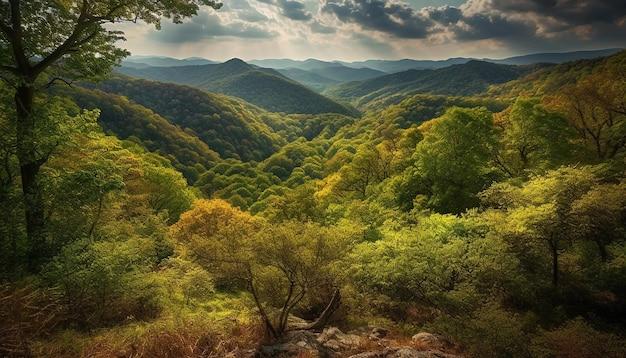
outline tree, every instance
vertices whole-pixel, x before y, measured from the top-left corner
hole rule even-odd
[[[525,175],[526,171],[530,170],[547,169],[563,161],[572,148],[570,144],[573,134],[566,119],[558,113],[548,111],[535,99],[519,98],[505,115],[505,119],[502,124],[503,127],[500,152],[496,154],[495,159],[496,165],[506,173],[511,176]]]
[[[196,14],[200,5],[207,5],[217,9],[221,5],[212,0],[151,1],[147,0],[124,1],[116,0],[81,0],[59,1],[35,0],[10,0],[0,3],[0,75],[14,90],[14,104],[16,119],[17,154],[21,177],[27,234],[31,248],[29,255],[29,269],[34,272],[39,268],[45,245],[45,231],[44,208],[41,187],[38,176],[41,167],[51,153],[42,153],[38,151],[40,116],[37,112],[36,100],[41,90],[57,82],[70,82],[77,79],[99,78],[109,72],[128,52],[116,47],[114,43],[123,38],[121,32],[107,29],[107,24],[140,20],[160,28],[160,17],[167,17],[178,23],[184,18]]]
[[[307,295],[317,295],[322,287],[336,287],[337,281],[333,269],[351,246],[353,233],[350,229],[324,227],[310,223],[289,222],[280,224],[268,225],[261,220],[237,209],[222,200],[198,200],[190,211],[184,213],[178,223],[172,227],[171,236],[188,247],[192,257],[218,279],[242,284],[252,296],[268,336],[271,340],[279,338],[288,330],[287,323],[289,315]],[[300,328],[321,329],[340,302],[339,292],[336,288],[326,308],[312,325]]]
[[[626,238],[626,182],[623,181],[618,184],[603,184],[596,186],[577,200],[572,205],[572,216],[576,218],[575,231],[581,239],[593,241],[597,246],[599,255],[602,261],[606,262],[609,258],[607,246],[616,240]]]
[[[333,189],[340,195],[347,193],[353,193],[360,199],[365,199],[368,195],[372,186],[380,183],[394,174],[400,164],[400,150],[395,140],[386,140],[374,146],[373,143],[365,144],[358,147],[356,152],[349,164],[342,167],[339,171],[340,178]]]
[[[560,94],[551,100],[552,105],[564,112],[582,139],[593,147],[596,157],[600,160],[611,159],[622,153],[626,147],[626,72],[621,65],[617,70],[592,74],[584,78],[575,84],[563,88]]]
[[[441,212],[452,213],[458,213],[477,204],[476,194],[485,188],[489,181],[491,170],[489,164],[495,144],[495,136],[492,115],[489,111],[483,108],[468,109],[458,108],[450,108],[443,116],[426,123],[431,128],[427,128],[422,141],[418,143],[413,158],[413,164],[405,171],[403,188],[418,188],[410,195],[413,199],[418,194],[427,195],[427,205]],[[403,198],[408,195],[400,193]]]
[[[481,290],[487,294],[508,288],[508,283],[516,274],[516,261],[508,251],[505,244],[499,237],[486,237],[484,221],[470,216],[459,217],[451,215],[434,214],[422,218],[417,226],[407,226],[399,230],[383,230],[384,234],[383,238],[374,242],[365,242],[358,245],[352,252],[351,278],[356,285],[369,293],[381,293],[396,301],[426,304],[447,311],[460,313],[467,310],[475,299],[469,298]]]
[[[561,167],[542,176],[538,176],[520,186],[515,186],[508,183],[496,183],[480,194],[484,204],[502,210],[506,216],[501,220],[502,234],[511,240],[520,242],[517,246],[521,255],[527,255],[529,250],[545,251],[533,244],[539,242],[543,243],[548,250],[550,265],[552,285],[556,287],[559,283],[559,256],[576,237],[575,231],[579,219],[572,209],[574,204],[590,190],[597,182],[595,174],[588,168]],[[528,265],[537,265],[534,261]]]

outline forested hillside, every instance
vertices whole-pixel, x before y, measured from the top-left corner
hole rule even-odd
[[[489,95],[493,96],[513,98],[517,96],[538,96],[558,93],[565,87],[569,86],[584,78],[589,82],[594,81],[598,81],[599,87],[606,82],[612,83],[610,76],[615,73],[620,73],[626,65],[626,51],[622,51],[614,55],[607,57],[569,62],[530,73],[516,80],[496,86],[489,91]],[[593,74],[593,76],[587,76]]]
[[[125,96],[134,102],[154,111],[176,125],[193,133],[224,158],[234,158],[246,160],[263,160],[285,143],[284,138],[273,132],[284,124],[285,119],[279,115],[274,115],[240,100],[225,96],[209,93],[190,87],[164,83],[126,78],[119,78],[102,82],[96,85],[85,85],[102,91]]]
[[[140,2],[28,2],[12,1],[11,26],[0,16],[0,283],[0,357],[108,357],[149,358],[208,357],[460,358],[465,357],[623,358],[626,351],[626,51],[603,58],[546,66],[511,66],[475,61],[434,70],[413,70],[342,85],[327,91],[359,105],[360,115],[274,72],[234,60],[224,64],[124,69],[162,82],[114,74],[127,52],[117,47],[120,33],[109,29],[122,21],[154,23],[163,16],[178,22],[196,14],[201,4],[220,9],[221,3],[188,1]],[[279,63],[329,67],[332,62],[283,60]],[[241,98],[206,92],[218,89]]]
[[[220,159],[219,155],[208,145],[195,135],[174,124],[151,110],[130,101],[125,97],[96,90],[90,90],[78,87],[71,89],[60,89],[59,94],[69,95],[77,105],[81,108],[99,111],[98,122],[104,131],[121,138],[136,142],[150,151],[160,154],[171,161],[174,166],[185,175],[190,182],[195,181],[200,173],[216,164]]]
[[[232,59],[224,63],[195,66],[135,68],[121,67],[119,72],[135,77],[173,83],[188,85],[214,92],[221,93],[241,98],[251,103],[273,112],[300,113],[312,114],[325,113],[354,114],[354,110],[337,103],[287,78],[275,70],[255,67],[250,65],[239,59]]]
[[[324,92],[328,96],[349,102],[360,108],[371,102],[393,96],[405,96],[418,93],[427,93],[444,95],[463,96],[474,95],[485,91],[491,85],[510,81],[532,71],[533,67],[524,67],[495,64],[474,60],[466,63],[433,70],[409,70],[364,81],[347,83],[332,87]]]

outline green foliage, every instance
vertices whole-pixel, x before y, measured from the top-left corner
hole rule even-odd
[[[315,295],[320,288],[337,285],[337,275],[333,274],[335,264],[340,261],[349,248],[355,233],[344,228],[324,227],[312,223],[287,222],[280,225],[270,225],[243,212],[220,200],[207,201],[202,200],[196,202],[193,209],[182,216],[180,221],[172,228],[171,236],[189,247],[191,256],[204,267],[222,280],[240,283],[252,296],[268,335],[273,338],[280,338],[285,331],[289,314],[309,294]]]
[[[384,321],[407,332],[421,327],[450,337],[465,354],[482,357],[623,356],[624,306],[626,267],[626,185],[624,179],[623,53],[610,58],[549,67],[492,91],[512,91],[500,98],[451,97],[426,93],[472,94],[535,69],[475,63],[434,71],[415,71],[341,87],[369,110],[359,119],[347,116],[354,112],[294,84],[277,73],[234,61],[215,67],[148,69],[143,72],[166,80],[229,92],[271,108],[314,114],[273,114],[239,100],[178,85],[117,78],[98,84],[34,95],[29,114],[15,111],[12,88],[0,87],[0,277],[16,284],[0,288],[1,301],[14,303],[0,315],[38,311],[17,287],[33,287],[33,298],[63,312],[39,333],[29,333],[19,346],[34,355],[88,356],[225,354],[260,342],[259,334],[232,333],[240,342],[215,343],[224,336],[208,333],[261,319],[267,334],[276,339],[286,331],[289,314],[310,318],[336,306],[340,291],[344,304],[341,314],[348,329],[351,321]],[[100,22],[89,25],[100,32],[36,79],[22,78],[34,86],[65,70],[91,78],[100,76],[124,54],[111,45],[117,33],[106,31]],[[34,39],[54,47],[70,28],[80,4],[71,2],[24,4],[28,22],[60,33]],[[150,3],[123,3],[105,22],[136,16],[154,24],[163,13],[177,20],[194,13],[199,2]],[[32,209],[40,210],[44,230],[33,236]],[[44,60],[48,49],[27,49],[29,62]],[[25,169],[31,168],[36,186],[22,193]],[[2,52],[0,62],[22,67],[15,54]],[[89,11],[104,12],[113,3],[103,2]],[[36,324],[20,317],[20,327],[30,330]],[[517,98],[518,89],[543,98]],[[101,126],[121,139],[101,134],[97,125],[97,115]],[[47,22],[64,5],[59,23]],[[30,94],[18,80],[19,98]],[[30,17],[47,7],[41,20]],[[1,36],[0,48],[9,41]]]
[[[330,88],[324,92],[331,97],[351,102],[359,108],[369,106],[376,102],[382,102],[405,97],[419,93],[426,93],[456,96],[469,96],[478,94],[487,90],[489,85],[507,82],[515,79],[528,72],[530,68],[519,66],[501,65],[479,61],[471,61],[465,64],[456,65],[434,70],[409,70],[358,82],[358,81],[341,84]]]
[[[567,162],[573,155],[574,147],[572,143],[574,132],[564,117],[557,113],[547,111],[538,101],[520,98],[510,108],[504,121],[500,125],[504,128],[501,137],[502,148],[498,154],[496,162],[505,173],[511,176],[519,176],[529,172],[536,172],[551,168]]]
[[[572,215],[572,205],[597,183],[597,179],[589,168],[580,169],[564,167],[540,177],[535,177],[521,187],[516,187],[506,183],[496,184],[481,194],[485,204],[505,209],[505,217],[502,222],[502,235],[516,241],[521,259],[535,267],[548,255],[553,286],[557,286],[559,278],[559,254],[571,245],[572,235],[571,227],[575,226],[580,217]],[[543,251],[548,251],[547,255],[539,254]]]
[[[623,357],[626,353],[626,343],[623,338],[611,333],[606,333],[596,330],[581,318],[578,318],[566,323],[562,326],[553,330],[542,332],[542,334],[534,339],[532,343],[532,352],[534,357],[551,357],[555,356],[588,358],[600,356],[607,357]]]
[[[118,78],[105,81],[96,85],[87,86],[96,88],[102,91],[125,96],[134,102],[152,110],[165,118],[171,123],[180,127],[187,133],[197,137],[224,158],[234,158],[246,161],[254,160],[259,161],[274,153],[279,147],[285,144],[284,139],[274,132],[272,120],[281,123],[287,120],[277,115],[271,114],[237,99],[209,93],[189,87],[143,80],[134,80],[126,78]]]
[[[479,224],[480,220],[472,217],[457,218],[453,216],[433,215],[422,219],[419,225],[401,230],[383,229],[383,238],[373,243],[367,242],[358,246],[353,253],[352,277],[355,283],[366,291],[382,293],[393,300],[433,305],[450,313],[458,313],[470,310],[480,301],[482,295],[487,296],[502,289],[513,286],[517,267],[517,260],[508,253],[506,245],[495,237],[486,237],[486,226]]]
[[[99,122],[105,131],[112,133],[122,139],[129,139],[137,142],[149,150],[160,154],[171,160],[174,166],[186,175],[187,179],[191,182],[197,180],[198,173],[195,167],[199,166],[202,171],[210,167],[219,160],[219,155],[193,133],[189,133],[155,113],[141,106],[131,102],[126,98],[108,93],[80,88],[74,88],[70,90],[66,89],[58,92],[69,95],[83,108],[98,108],[100,112]]]
[[[416,150],[413,158],[414,164],[405,171],[403,181],[399,193],[399,198],[414,198],[418,195],[425,196],[425,205],[440,212],[460,213],[466,209],[475,206],[478,202],[476,194],[485,188],[494,177],[489,162],[495,146],[495,132],[491,113],[484,109],[468,109],[454,108],[449,110],[441,117],[433,121],[431,126],[426,130],[423,140],[417,144]],[[410,209],[413,203],[407,203]]]
[[[434,323],[433,329],[444,332],[448,335],[465,344],[470,354],[477,357],[531,357],[529,337],[536,328],[533,315],[522,315],[507,311],[495,304],[487,304],[468,317],[457,318],[447,317]]]

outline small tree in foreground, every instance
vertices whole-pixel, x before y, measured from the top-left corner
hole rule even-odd
[[[301,329],[322,329],[339,305],[340,293],[336,287],[338,280],[335,267],[351,246],[352,231],[333,227],[322,227],[316,224],[288,222],[272,226],[240,210],[221,200],[198,200],[193,209],[183,214],[178,223],[172,227],[172,236],[189,248],[189,253],[200,264],[220,279],[240,282],[251,295],[257,307],[268,338],[279,339],[288,329],[288,319],[291,312],[309,295],[317,295],[323,288],[334,287],[334,292],[327,306],[316,320],[309,325],[292,328]]]

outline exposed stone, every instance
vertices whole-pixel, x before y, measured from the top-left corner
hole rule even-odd
[[[382,350],[362,353],[350,356],[349,358],[462,358],[459,356],[444,353],[440,351],[436,350],[420,351],[416,349],[409,347],[398,347],[396,348],[387,348]]]
[[[445,337],[441,335],[424,332],[420,332],[412,337],[412,342],[423,344],[431,348],[439,349],[443,349],[452,347],[452,343]]]
[[[256,354],[257,357],[295,357],[302,355],[309,357],[327,358],[346,357],[346,353],[358,351],[364,347],[370,347],[371,351],[353,355],[349,358],[460,358],[460,356],[444,353],[443,351],[453,346],[444,336],[424,332],[420,332],[411,338],[417,345],[417,347],[392,347],[395,341],[385,338],[388,334],[388,330],[381,328],[372,328],[368,335],[368,330],[360,330],[358,334],[348,334],[335,327],[329,327],[319,333],[303,330],[291,331],[287,333],[283,339],[275,344],[261,347]]]
[[[388,329],[377,327],[373,327],[375,328],[372,328],[371,332],[368,337],[371,339],[380,339],[384,338],[388,335],[389,331]]]
[[[335,351],[346,350],[357,346],[361,343],[362,337],[352,334],[348,334],[344,333],[336,327],[330,327],[325,329],[316,339],[326,347]]]
[[[307,331],[294,331],[292,332],[288,332],[282,340],[278,343],[273,345],[263,346],[259,349],[257,356],[270,358],[279,357],[295,357],[301,354],[307,354],[307,356],[323,358],[327,358],[334,357],[334,353],[317,341],[317,334]]]

